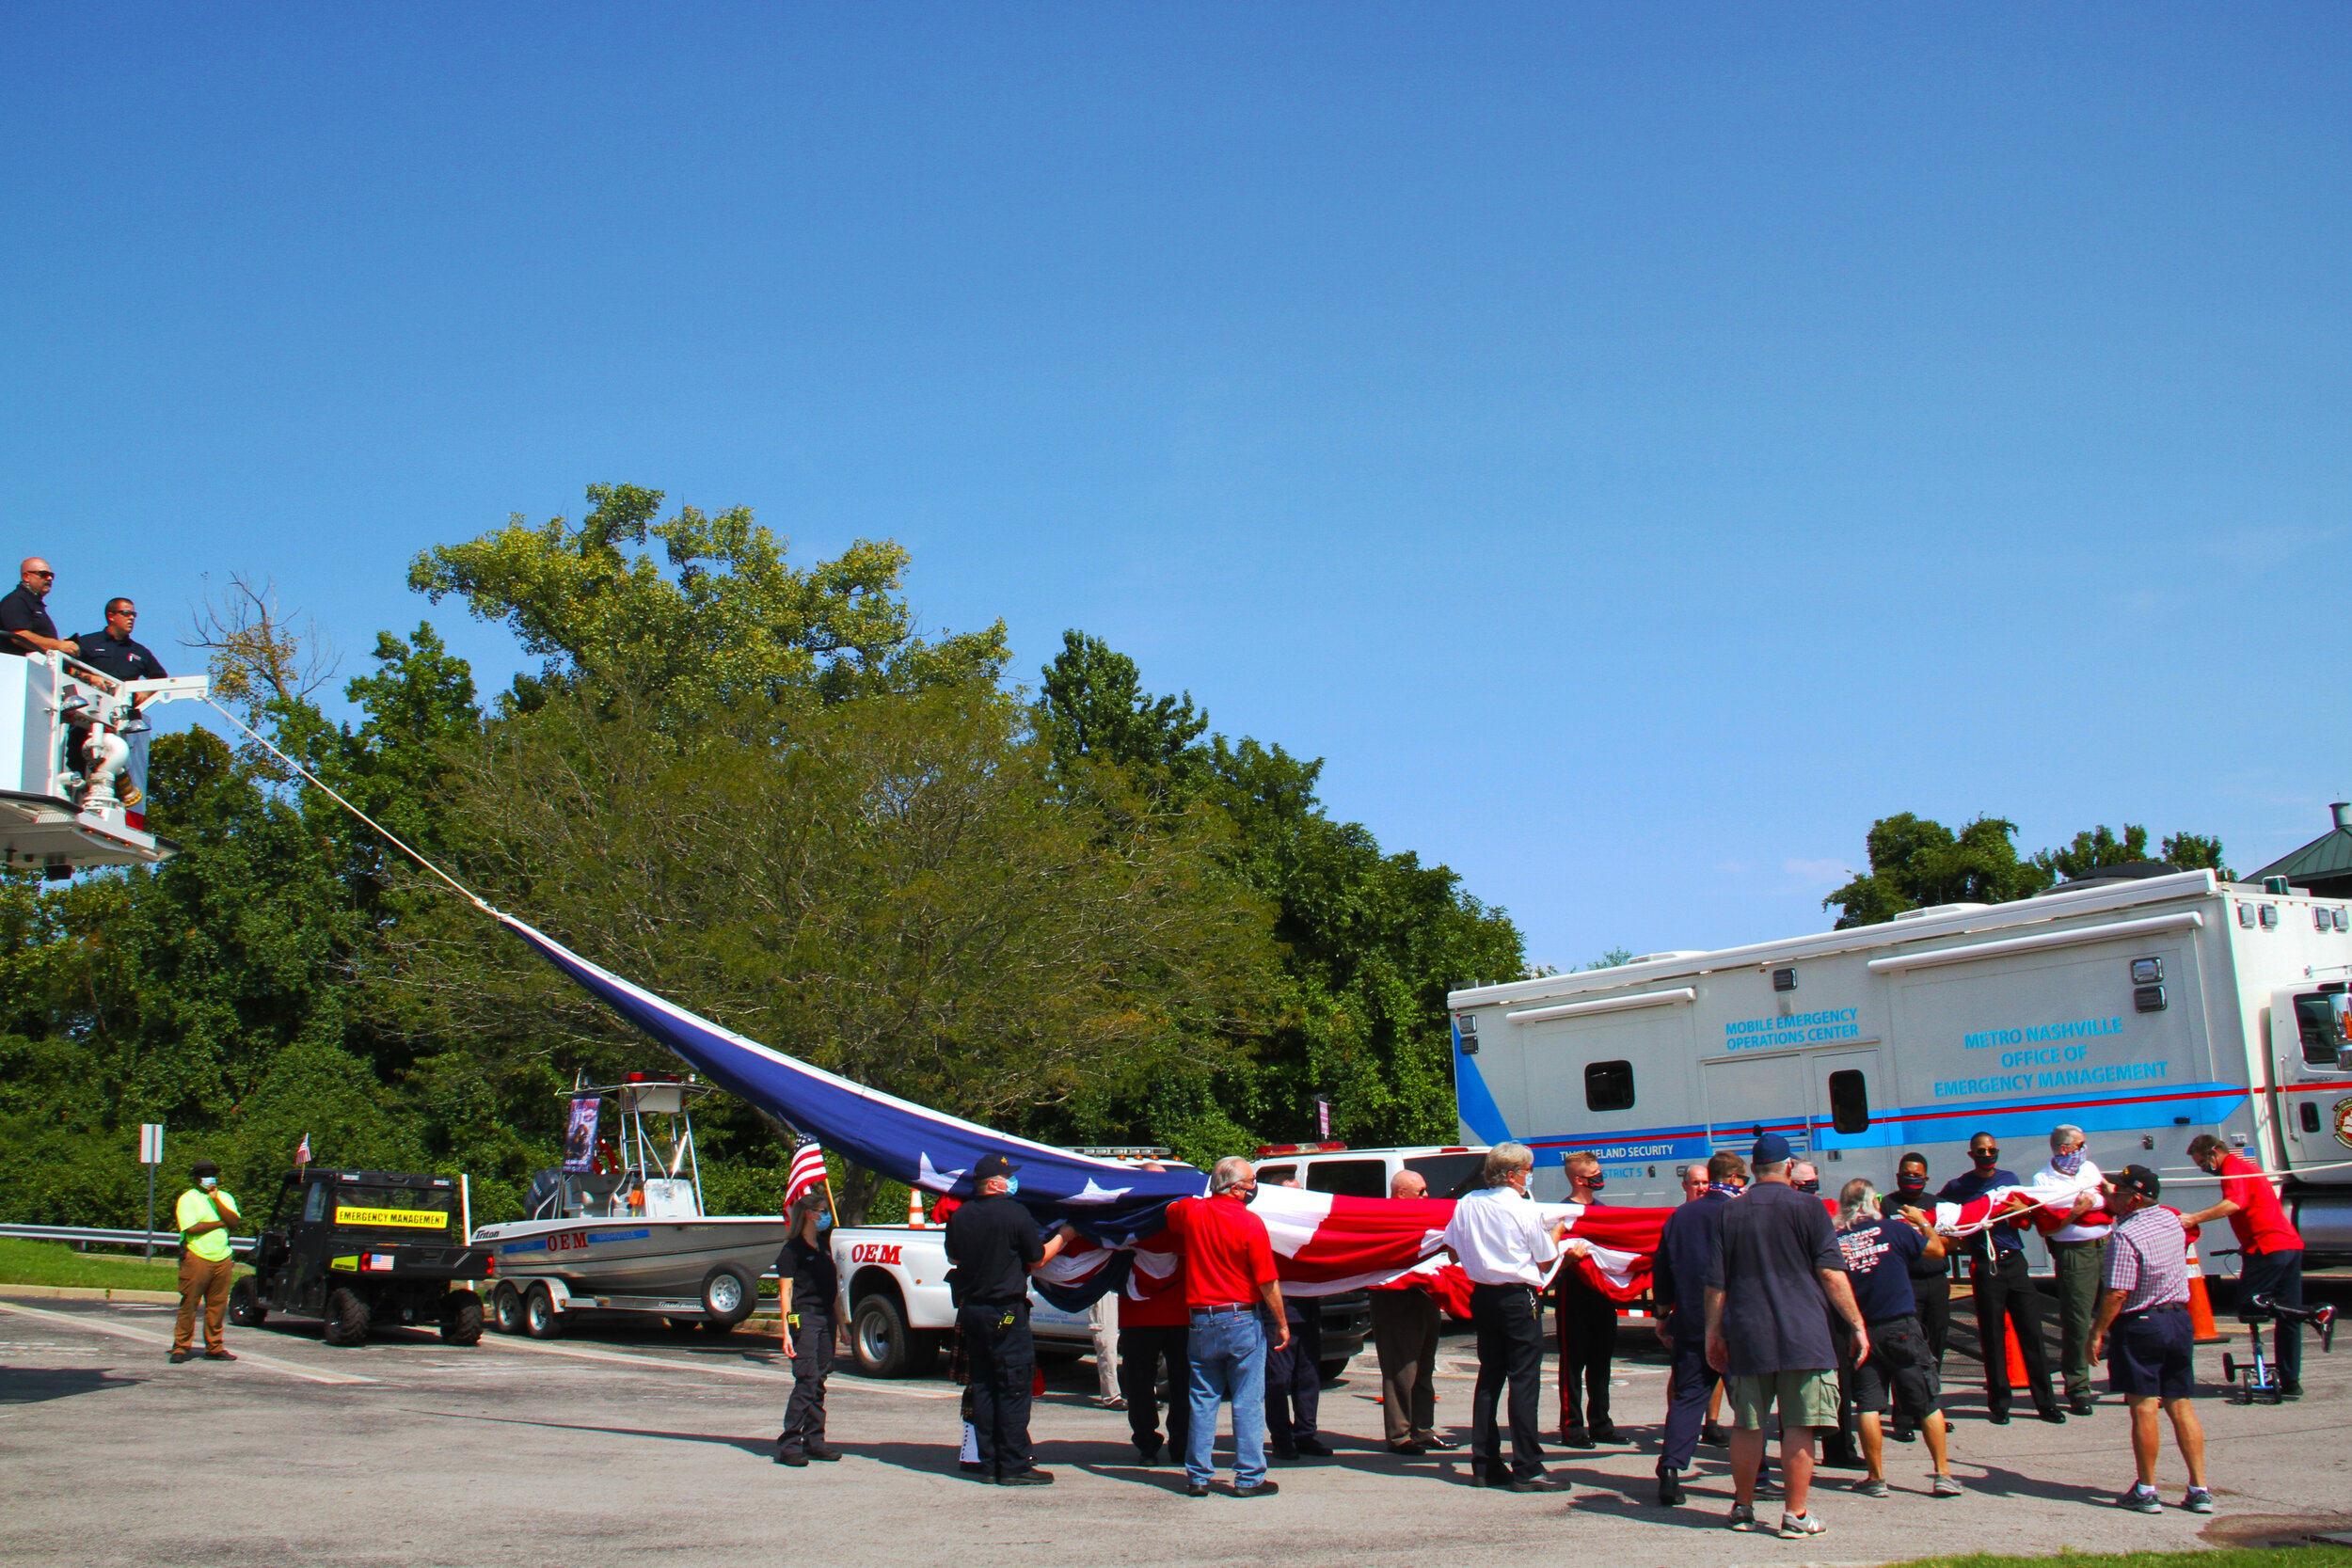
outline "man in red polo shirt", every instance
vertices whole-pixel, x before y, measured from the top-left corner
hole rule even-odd
[[[1213,1168],[1208,1197],[1176,1200],[1167,1209],[1167,1234],[1184,1250],[1191,1361],[1186,1453],[1187,1497],[1206,1497],[1214,1471],[1212,1452],[1220,1402],[1231,1400],[1235,1445],[1233,1495],[1244,1498],[1276,1495],[1279,1486],[1264,1477],[1264,1378],[1270,1323],[1279,1348],[1290,1341],[1266,1226],[1246,1207],[1258,1189],[1252,1165],[1240,1157],[1227,1157]]]
[[[2302,1307],[2303,1240],[2285,1215],[2277,1192],[2255,1161],[2229,1148],[2220,1137],[2205,1133],[2192,1141],[2187,1153],[2199,1166],[2222,1179],[2220,1201],[2183,1219],[2192,1227],[2227,1217],[2238,1242],[2243,1264],[2238,1287],[2241,1314],[2248,1299],[2259,1293],[2285,1306]],[[2285,1398],[2300,1399],[2300,1323],[2278,1319],[2274,1323],[2275,1366]]]
[[[1188,1350],[1189,1315],[1182,1254],[1138,1248],[1119,1307],[1119,1378],[1139,1462],[1147,1466],[1159,1462],[1164,1441],[1159,1426],[1158,1386],[1164,1366],[1169,1391],[1165,1443],[1169,1455],[1181,1464],[1187,1451],[1190,1369]]]

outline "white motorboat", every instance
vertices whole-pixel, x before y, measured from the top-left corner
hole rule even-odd
[[[756,1281],[771,1267],[788,1234],[784,1217],[706,1215],[689,1106],[710,1085],[649,1074],[632,1074],[619,1085],[576,1087],[564,1167],[538,1173],[526,1198],[528,1218],[480,1227],[472,1240],[494,1253],[500,1283],[492,1291],[489,1316],[500,1330],[548,1338],[561,1332],[564,1317],[583,1311],[648,1313],[724,1331],[750,1315],[756,1304]],[[617,1115],[617,1140],[598,1136],[607,1105]]]

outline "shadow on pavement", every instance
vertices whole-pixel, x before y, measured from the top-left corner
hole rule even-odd
[[[97,1369],[80,1368],[51,1369],[13,1367],[0,1370],[0,1405],[20,1405],[45,1402],[82,1394],[139,1386],[147,1379],[119,1377]]]
[[[774,1438],[752,1438],[723,1434],[700,1433],[497,1417],[413,1408],[412,1413],[445,1419],[562,1431],[628,1436],[728,1447],[765,1458],[773,1454]],[[844,1451],[854,1452],[858,1449],[844,1446]]]

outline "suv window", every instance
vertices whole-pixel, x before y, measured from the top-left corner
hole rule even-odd
[[[1359,1197],[1386,1197],[1388,1181],[1386,1162],[1378,1159],[1334,1159],[1315,1161],[1308,1165],[1306,1180],[1309,1190]]]
[[[1483,1169],[1485,1157],[1482,1153],[1466,1152],[1410,1157],[1403,1161],[1404,1167],[1421,1175],[1427,1185],[1429,1197],[1458,1199],[1476,1188]]]
[[[1296,1166],[1289,1164],[1261,1165],[1256,1168],[1256,1177],[1261,1185],[1283,1185],[1296,1175]]]

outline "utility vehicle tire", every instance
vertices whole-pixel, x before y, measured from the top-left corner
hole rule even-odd
[[[339,1288],[328,1294],[325,1306],[325,1320],[322,1335],[325,1343],[334,1346],[357,1346],[364,1343],[368,1337],[372,1313],[368,1303],[356,1292],[346,1288]]]
[[[702,1284],[701,1297],[704,1309],[712,1321],[728,1328],[749,1317],[757,1305],[756,1281],[745,1271],[735,1265],[720,1265],[710,1270]]]
[[[914,1346],[899,1302],[887,1294],[867,1294],[855,1305],[852,1317],[852,1356],[861,1374],[878,1378],[896,1378],[911,1375]]]
[[[238,1280],[232,1287],[228,1307],[228,1321],[241,1327],[259,1327],[266,1321],[267,1311],[261,1302],[259,1291],[253,1277],[248,1275]]]
[[[525,1297],[523,1314],[525,1333],[532,1338],[550,1339],[561,1337],[563,1325],[550,1293],[544,1285],[533,1285]]]
[[[492,1325],[500,1333],[509,1335],[521,1334],[524,1329],[524,1309],[521,1292],[512,1283],[501,1282],[492,1291],[489,1311]]]
[[[479,1296],[470,1291],[452,1291],[443,1305],[439,1332],[442,1341],[454,1345],[469,1346],[478,1343],[484,1331],[484,1307]]]
[[[1349,1365],[1348,1358],[1326,1359],[1318,1363],[1317,1370],[1320,1383],[1327,1386],[1337,1382],[1345,1372]]]

